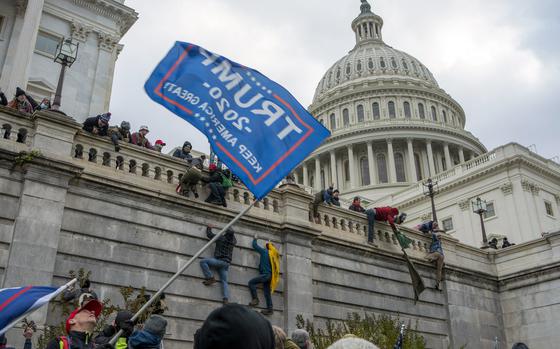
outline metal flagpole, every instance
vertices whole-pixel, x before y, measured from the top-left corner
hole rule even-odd
[[[205,245],[196,253],[192,256],[190,260],[177,271],[155,294],[145,303],[131,319],[131,321],[135,321],[141,315],[185,270],[207,249],[214,244],[216,240],[220,238],[225,232],[228,229],[234,224],[253,207],[257,200],[254,200],[251,204],[243,210],[235,217],[218,233]],[[121,328],[114,336],[109,343],[114,346],[119,337],[123,334],[123,330]]]
[[[29,313],[25,313],[19,317],[11,323],[5,328],[3,333],[5,333],[11,328],[28,316],[37,310],[41,308],[42,307],[40,307]],[[75,278],[69,282],[61,287],[55,292],[51,298],[52,300],[56,297],[62,292],[67,289],[79,280]],[[48,301],[47,303],[44,304],[48,304]]]

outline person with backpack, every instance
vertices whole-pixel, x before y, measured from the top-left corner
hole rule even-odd
[[[67,335],[58,337],[53,339],[47,344],[46,349],[91,349],[95,348],[93,339],[91,337],[103,308],[103,306],[99,301],[92,299],[73,311],[67,318],[65,328]]]

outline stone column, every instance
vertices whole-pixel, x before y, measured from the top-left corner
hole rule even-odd
[[[315,175],[314,186],[315,190],[319,191],[322,189],[321,186],[321,172],[320,159],[318,154],[315,158]]]
[[[459,158],[460,163],[464,163],[465,162],[465,158],[463,148],[461,147],[460,146],[458,150]]]
[[[407,138],[407,144],[409,163],[409,169],[410,175],[409,182],[414,182],[418,180],[416,173],[417,173],[414,155],[413,145],[413,141],[411,138]]]
[[[347,147],[348,151],[349,164],[350,180],[350,188],[353,189],[356,187],[355,174],[354,167],[354,160],[353,145],[350,145]]]
[[[2,288],[15,287],[25,285],[52,285],[60,231],[69,181],[79,173],[81,169],[67,162],[60,162],[50,159],[37,158],[27,165],[23,177],[22,190],[17,213],[14,224],[10,253],[7,262]],[[47,306],[42,309],[32,314],[30,318],[40,324],[46,320]]]
[[[396,172],[394,154],[392,143],[392,139],[387,139],[388,162],[389,176],[389,183],[395,183],[396,181]]]
[[[374,180],[375,176],[374,165],[374,160],[373,147],[372,142],[368,142],[367,144],[368,162],[368,166],[370,178],[370,184],[373,184],[377,182]]]
[[[451,169],[453,165],[452,164],[448,143],[444,143],[444,154],[447,171]]]
[[[88,115],[96,115],[107,111],[109,106],[112,86],[112,74],[116,60],[116,46],[119,39],[109,34],[98,32],[98,54],[95,72],[91,101]]]
[[[29,66],[33,55],[44,4],[44,0],[28,0],[26,8],[18,8],[18,11],[25,11],[22,24],[18,36],[13,36],[10,43],[9,51],[13,52],[13,55],[7,57],[0,81],[2,87],[6,94],[7,98],[11,98],[15,91],[17,86],[26,89],[29,71]],[[18,6],[24,6],[22,3]],[[14,45],[11,45],[12,41]]]
[[[311,241],[322,233],[311,226],[308,215],[309,209],[309,203],[312,199],[312,195],[291,186],[286,186],[279,189],[282,196],[282,205],[283,209],[282,226],[289,227],[281,231],[283,244],[282,259],[282,280],[284,302],[282,326],[289,333],[296,329],[296,317],[299,313],[306,319],[313,321],[313,270]]]
[[[295,182],[298,184],[299,184],[299,176],[297,172],[297,168],[293,173]]]
[[[339,188],[338,179],[337,181],[336,162],[336,157],[335,150],[331,150],[333,151],[330,151],[330,167],[331,179],[331,183],[334,183],[335,187],[335,188]]]
[[[307,164],[304,161],[303,164],[303,185],[307,187],[309,186],[309,180]]]
[[[429,170],[429,177],[435,176],[435,168],[434,157],[432,147],[431,140],[426,140],[426,146],[428,158]]]

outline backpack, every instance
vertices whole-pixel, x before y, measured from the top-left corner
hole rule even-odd
[[[226,177],[223,173],[220,173],[220,174],[222,178],[222,187],[225,189],[227,189],[233,186],[233,182],[230,174],[230,177]]]

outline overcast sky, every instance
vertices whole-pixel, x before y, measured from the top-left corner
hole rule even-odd
[[[539,155],[549,158],[560,155],[560,2],[553,0],[524,1],[520,0],[371,0],[373,11],[384,19],[383,36],[387,44],[415,56],[431,70],[440,86],[462,105],[467,117],[466,127],[490,149],[513,141],[528,146],[535,143]],[[168,145],[166,151],[190,139],[195,149],[208,151],[208,143],[200,132],[148,98],[143,89],[144,82],[176,40],[194,43],[258,70],[284,86],[306,107],[310,104],[317,84],[326,70],[355,46],[354,35],[350,27],[351,22],[359,13],[360,0],[159,0],[126,0],[125,4],[135,9],[140,17],[121,42],[126,45],[117,62],[111,105],[114,123],[127,119],[135,129],[143,124],[150,125],[150,140],[163,139]]]

